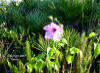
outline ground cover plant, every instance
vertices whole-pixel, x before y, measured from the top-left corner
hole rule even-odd
[[[2,0],[2,2],[0,5],[0,73],[99,73],[100,71],[100,58],[99,60],[100,54],[100,5],[99,1],[95,0],[96,1],[88,0],[51,0],[24,0],[20,2],[12,2],[8,4]]]

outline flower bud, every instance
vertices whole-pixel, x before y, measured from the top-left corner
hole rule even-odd
[[[53,20],[53,17],[51,16],[49,16],[49,19]]]

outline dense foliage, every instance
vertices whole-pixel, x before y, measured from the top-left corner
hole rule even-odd
[[[12,2],[8,4],[4,2],[3,1],[0,5],[0,73],[99,73],[100,71],[100,62],[99,58],[100,54],[100,4],[98,0],[93,0],[95,1],[89,0],[24,0],[21,2]],[[45,35],[49,30],[45,32],[43,29],[44,26],[51,23],[55,23],[56,24],[64,29],[63,34],[60,34],[61,39],[58,42],[51,38],[55,35],[51,36],[50,34],[48,35],[52,37],[48,40],[45,39]],[[54,33],[56,30],[55,28]],[[59,32],[61,31],[60,29]]]

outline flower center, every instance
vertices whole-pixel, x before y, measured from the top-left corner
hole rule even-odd
[[[53,28],[53,32],[56,32],[57,29],[55,28]]]

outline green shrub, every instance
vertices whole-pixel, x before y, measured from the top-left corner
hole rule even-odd
[[[25,28],[25,30],[29,29],[29,31],[36,32],[40,32],[43,26],[43,25],[47,24],[49,20],[48,19],[47,20],[48,16],[53,15],[53,16],[58,18],[60,22],[61,22],[65,25],[69,25],[79,28],[80,31],[86,28],[90,26],[95,27],[95,25],[94,25],[96,21],[99,17],[99,10],[100,10],[98,5],[96,1],[95,0],[92,4],[92,0],[72,0],[74,1],[66,0],[54,0],[52,1],[48,0],[44,1],[36,0],[25,0],[19,4],[17,3],[13,3],[13,2],[8,5],[4,6],[6,10],[6,14],[5,11],[0,11],[1,13],[0,12],[1,19],[0,21],[2,22],[6,22],[9,27],[13,27],[14,26],[19,29],[18,26],[21,26]]]

